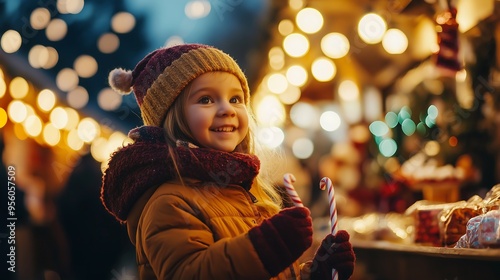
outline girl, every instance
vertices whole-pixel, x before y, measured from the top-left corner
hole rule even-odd
[[[196,44],[185,44],[153,51],[139,62],[132,72],[117,68],[110,73],[109,83],[116,90],[127,94],[133,89],[145,125],[132,130],[129,135],[136,142],[122,148],[113,154],[103,178],[101,198],[106,209],[122,223],[126,222],[129,236],[136,249],[136,256],[141,279],[270,279],[331,279],[332,267],[338,270],[340,279],[348,279],[353,272],[354,256],[347,232],[341,231],[335,236],[329,235],[323,240],[313,260],[299,265],[297,260],[312,244],[312,222],[308,208],[294,207],[281,210],[281,198],[274,188],[259,176],[260,161],[256,155],[251,130],[253,121],[249,116],[249,88],[243,72],[230,56],[213,47]]]

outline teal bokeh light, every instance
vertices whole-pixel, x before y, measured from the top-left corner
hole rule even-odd
[[[416,129],[416,126],[412,119],[407,119],[403,121],[402,126],[402,130],[405,135],[410,136],[414,134]]]
[[[412,118],[411,117],[411,113],[412,115],[411,109],[406,106],[404,106],[400,111],[398,117],[398,121],[401,125],[402,124],[404,120]]]
[[[429,117],[435,120],[437,118],[438,114],[438,110],[436,106],[434,105],[430,105],[427,110],[428,117]]]
[[[420,122],[417,126],[416,128],[419,134],[424,135],[426,135],[427,131],[427,129],[426,125],[422,122]]]
[[[385,122],[379,121],[375,121],[370,124],[369,129],[372,134],[376,136],[382,136],[386,135],[389,131],[389,128]]]
[[[397,126],[398,122],[398,115],[394,112],[388,112],[385,116],[385,121],[388,126],[388,127],[393,128]]]
[[[385,139],[381,141],[379,145],[379,150],[381,154],[385,157],[391,157],[396,153],[397,149],[397,143],[392,139]]]

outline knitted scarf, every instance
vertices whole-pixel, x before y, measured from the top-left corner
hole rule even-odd
[[[177,169],[182,177],[192,178],[207,182],[212,182],[219,186],[223,187],[229,184],[239,184],[248,191],[260,168],[260,160],[254,155],[234,152],[230,153],[204,148],[193,148],[189,145],[175,147],[177,171],[164,138],[162,127],[143,126],[130,131],[129,135],[135,142],[119,149],[111,157],[108,167],[104,172],[101,190],[101,200],[106,210],[110,213],[119,221],[124,223],[130,211],[135,203],[147,189],[157,186],[167,181],[178,177]]]

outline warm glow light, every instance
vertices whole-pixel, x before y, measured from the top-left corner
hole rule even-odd
[[[383,98],[381,92],[377,88],[373,87],[367,87],[364,92],[363,97],[363,110],[365,119],[368,123],[376,120],[383,116]]]
[[[343,118],[345,122],[351,124],[355,124],[361,121],[362,119],[363,114],[362,109],[361,102],[358,98],[357,100],[353,100],[343,101],[340,104],[344,113]]]
[[[136,23],[135,18],[131,13],[125,12],[119,12],[114,15],[111,20],[111,27],[114,32],[119,33],[127,33],[131,31],[135,26]]]
[[[259,128],[257,132],[257,140],[261,143],[270,148],[275,148],[282,144],[284,140],[284,133],[280,128],[273,126],[269,127]]]
[[[386,31],[385,35],[383,37],[382,43],[383,47],[388,53],[393,54],[400,54],[406,51],[406,50],[408,46],[408,40],[406,36],[401,30],[392,28]]]
[[[40,68],[47,63],[47,62],[49,58],[49,52],[47,48],[41,45],[34,45],[30,50],[28,54],[28,61],[33,68]]]
[[[321,43],[321,49],[325,55],[334,59],[344,57],[348,53],[350,48],[350,44],[346,36],[340,33],[333,32],[326,35],[322,38]]]
[[[338,129],[340,127],[341,123],[341,119],[339,115],[335,112],[331,111],[326,111],[321,114],[320,121],[320,126],[326,131],[334,131]]]
[[[64,109],[66,112],[68,119],[66,126],[63,128],[66,130],[71,130],[76,128],[79,122],[79,116],[77,111],[71,108],[64,108]]]
[[[256,106],[256,116],[258,123],[267,127],[272,126],[279,126],[283,124],[285,120],[285,115],[286,115],[284,107],[275,95],[267,95],[261,99]]]
[[[117,35],[112,33],[106,33],[102,35],[101,35],[98,41],[97,46],[98,44],[98,48],[102,53],[109,54],[115,52],[118,48],[120,44],[120,43],[119,39]]]
[[[89,95],[86,89],[80,86],[79,86],[67,93],[67,101],[70,106],[76,109],[80,109],[86,106],[88,102],[89,98]]]
[[[84,6],[84,0],[66,0],[64,1],[57,1],[57,7],[59,12],[63,14],[76,14],[80,13]]]
[[[83,147],[84,143],[80,138],[78,135],[78,131],[75,129],[69,132],[67,136],[67,143],[70,148],[76,151],[80,150]]]
[[[340,83],[338,91],[339,93],[340,98],[344,101],[348,101],[357,100],[359,99],[359,90],[357,86],[353,81],[349,80],[345,80]]]
[[[300,65],[294,65],[289,67],[286,73],[286,77],[289,83],[298,87],[302,86],[306,83],[308,78],[308,74],[306,69]]]
[[[184,39],[181,37],[176,35],[172,35],[174,36],[171,36],[166,40],[165,47],[170,47],[178,45],[184,44]]]
[[[27,109],[25,105],[22,101],[17,100],[13,100],[8,106],[7,110],[9,118],[12,122],[19,123],[23,122],[27,117],[28,114]]]
[[[294,29],[294,25],[292,21],[288,19],[284,19],[283,21],[282,19],[278,25],[278,30],[279,32],[282,36],[286,36],[292,33]]]
[[[288,0],[290,8],[294,9],[292,10],[297,10],[301,9],[304,5],[304,1],[302,0]]]
[[[92,143],[90,149],[91,154],[94,159],[99,162],[103,162],[109,158],[109,155],[106,155],[107,141],[106,139],[102,137],[97,137]]]
[[[92,142],[97,136],[98,138],[100,134],[100,130],[99,126],[96,121],[90,118],[85,118],[80,121],[80,122],[77,129],[79,138],[86,143]]]
[[[23,78],[21,77],[14,77],[16,78],[12,79],[9,85],[9,90],[12,97],[12,98],[16,99],[20,99],[24,98],[28,94],[29,88],[28,82]]]
[[[459,32],[465,33],[473,27],[483,20],[487,19],[489,17],[498,15],[498,10],[494,7],[496,7],[495,3],[498,3],[498,1],[488,0],[477,0],[475,1],[456,1],[457,15],[457,21],[459,25]]]
[[[59,88],[63,91],[69,91],[74,89],[78,86],[79,80],[78,73],[77,75],[76,71],[70,68],[64,68],[57,74],[56,79],[56,83]]]
[[[285,55],[282,48],[280,47],[274,47],[272,48],[271,48],[268,55],[270,67],[275,70],[281,70],[283,67],[285,63]]]
[[[12,30],[7,30],[2,36],[0,40],[0,45],[4,52],[9,53],[14,53],[14,52],[18,51],[21,46],[22,42],[22,38],[18,31]]]
[[[289,85],[286,90],[282,94],[278,95],[280,101],[284,104],[289,104],[287,105],[293,104],[299,100],[301,96],[301,91],[299,87],[293,85]]]
[[[29,117],[31,115],[35,115],[36,113],[34,109],[30,104],[24,103],[25,107],[26,105],[27,117]]]
[[[7,113],[4,109],[0,107],[0,128],[2,128],[6,125],[7,121],[8,117],[7,119]]]
[[[185,13],[188,18],[193,19],[199,19],[205,17],[209,14],[211,9],[211,5],[209,1],[205,0],[194,0],[196,1],[191,1],[186,4],[185,9]]]
[[[59,130],[50,123],[49,123],[45,125],[43,129],[43,136],[44,140],[48,145],[53,146],[57,145],[59,142],[61,138],[61,135]]]
[[[129,138],[121,132],[119,131],[115,131],[109,136],[106,147],[105,155],[106,159],[109,159],[110,155],[114,152],[119,148],[122,147],[128,143],[131,139]]]
[[[463,70],[458,71],[455,76],[457,82],[465,82],[467,77],[467,73],[466,69],[461,69]]]
[[[93,76],[94,76],[98,69],[98,65],[96,60],[91,56],[87,55],[81,55],[75,60],[74,64],[74,68],[79,77],[85,78],[89,78]]]
[[[374,44],[379,43],[382,39],[387,29],[387,25],[385,21],[382,17],[374,13],[370,13],[363,16],[359,22],[358,27],[358,34],[363,41],[368,44]]]
[[[318,125],[319,113],[316,108],[312,105],[308,103],[302,102],[298,102],[292,106],[290,110],[290,118],[293,124],[295,124],[297,127],[315,129]]]
[[[51,20],[46,29],[46,36],[49,40],[53,41],[57,41],[61,40],[66,36],[67,32],[67,25],[65,21],[59,18],[55,18]]]
[[[50,120],[53,125],[58,129],[62,129],[67,125],[68,121],[68,116],[66,111],[61,107],[57,107],[53,109],[50,114]]]
[[[312,64],[311,69],[312,74],[315,79],[321,82],[325,82],[330,81],[335,77],[336,73],[336,67],[333,61],[325,57],[322,57],[315,59]]]
[[[456,147],[458,144],[458,138],[455,136],[451,136],[448,140],[449,145],[452,147]]]
[[[439,49],[436,30],[436,23],[429,19],[423,18],[417,25],[414,30],[412,34],[412,38],[411,42],[412,46],[411,48],[412,56],[419,59],[423,59],[427,57],[433,53],[436,53]]]
[[[25,131],[29,136],[36,137],[41,134],[42,128],[42,123],[39,117],[35,115],[29,115],[23,123],[23,128],[24,126]]]
[[[16,137],[20,140],[24,140],[28,138],[28,136],[25,131],[23,125],[20,123],[15,123],[14,126],[14,133]]]
[[[363,113],[362,110],[362,106],[360,98],[359,88],[357,86],[353,81],[349,80],[345,80],[340,83],[339,87],[338,92],[340,99],[340,104],[344,113],[344,119],[346,123],[352,124],[357,123],[362,120]]]
[[[286,53],[292,57],[301,57],[303,56],[308,52],[309,48],[309,42],[307,38],[303,35],[298,33],[293,33],[287,36],[286,36],[284,40],[283,41],[283,47]]]
[[[122,103],[123,96],[119,94],[110,88],[109,87],[102,89],[99,93],[97,99],[99,107],[104,110],[108,111],[112,111],[117,109]]]
[[[50,69],[54,67],[57,63],[59,59],[59,55],[56,49],[52,47],[47,47],[45,48],[48,54],[48,56],[45,62],[46,63],[40,64],[40,66],[41,68],[46,69]]]
[[[425,144],[424,149],[425,154],[429,156],[430,157],[436,156],[440,151],[441,150],[440,145],[437,141],[430,141]]]
[[[298,26],[303,32],[311,34],[314,33],[318,32],[322,27],[324,22],[322,14],[317,10],[313,8],[304,8],[298,12],[296,18],[296,22]]]
[[[272,93],[279,94],[283,93],[287,88],[288,86],[288,82],[286,77],[282,74],[278,73],[273,73],[275,74],[270,75],[268,79],[267,80],[267,85],[269,89]]]
[[[50,90],[49,89],[45,89],[41,91],[40,92],[37,97],[37,106],[43,111],[47,112],[51,110],[54,107],[56,100],[55,94]]]
[[[314,151],[314,144],[310,139],[306,138],[300,138],[296,140],[295,140],[292,146],[292,151],[294,156],[300,159],[306,159],[310,157]]]
[[[3,98],[6,92],[7,86],[5,82],[6,81],[1,78],[0,79],[0,98]]]
[[[50,21],[51,17],[49,10],[45,8],[37,8],[31,13],[30,18],[30,24],[32,28],[36,30],[40,30],[46,27]]]

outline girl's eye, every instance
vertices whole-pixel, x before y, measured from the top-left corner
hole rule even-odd
[[[242,99],[243,101],[242,97],[238,96],[234,96],[236,97],[232,97],[230,100],[231,103],[242,103]]]
[[[202,104],[207,104],[211,103],[212,100],[207,96],[203,96],[205,97],[202,97],[197,101]]]

